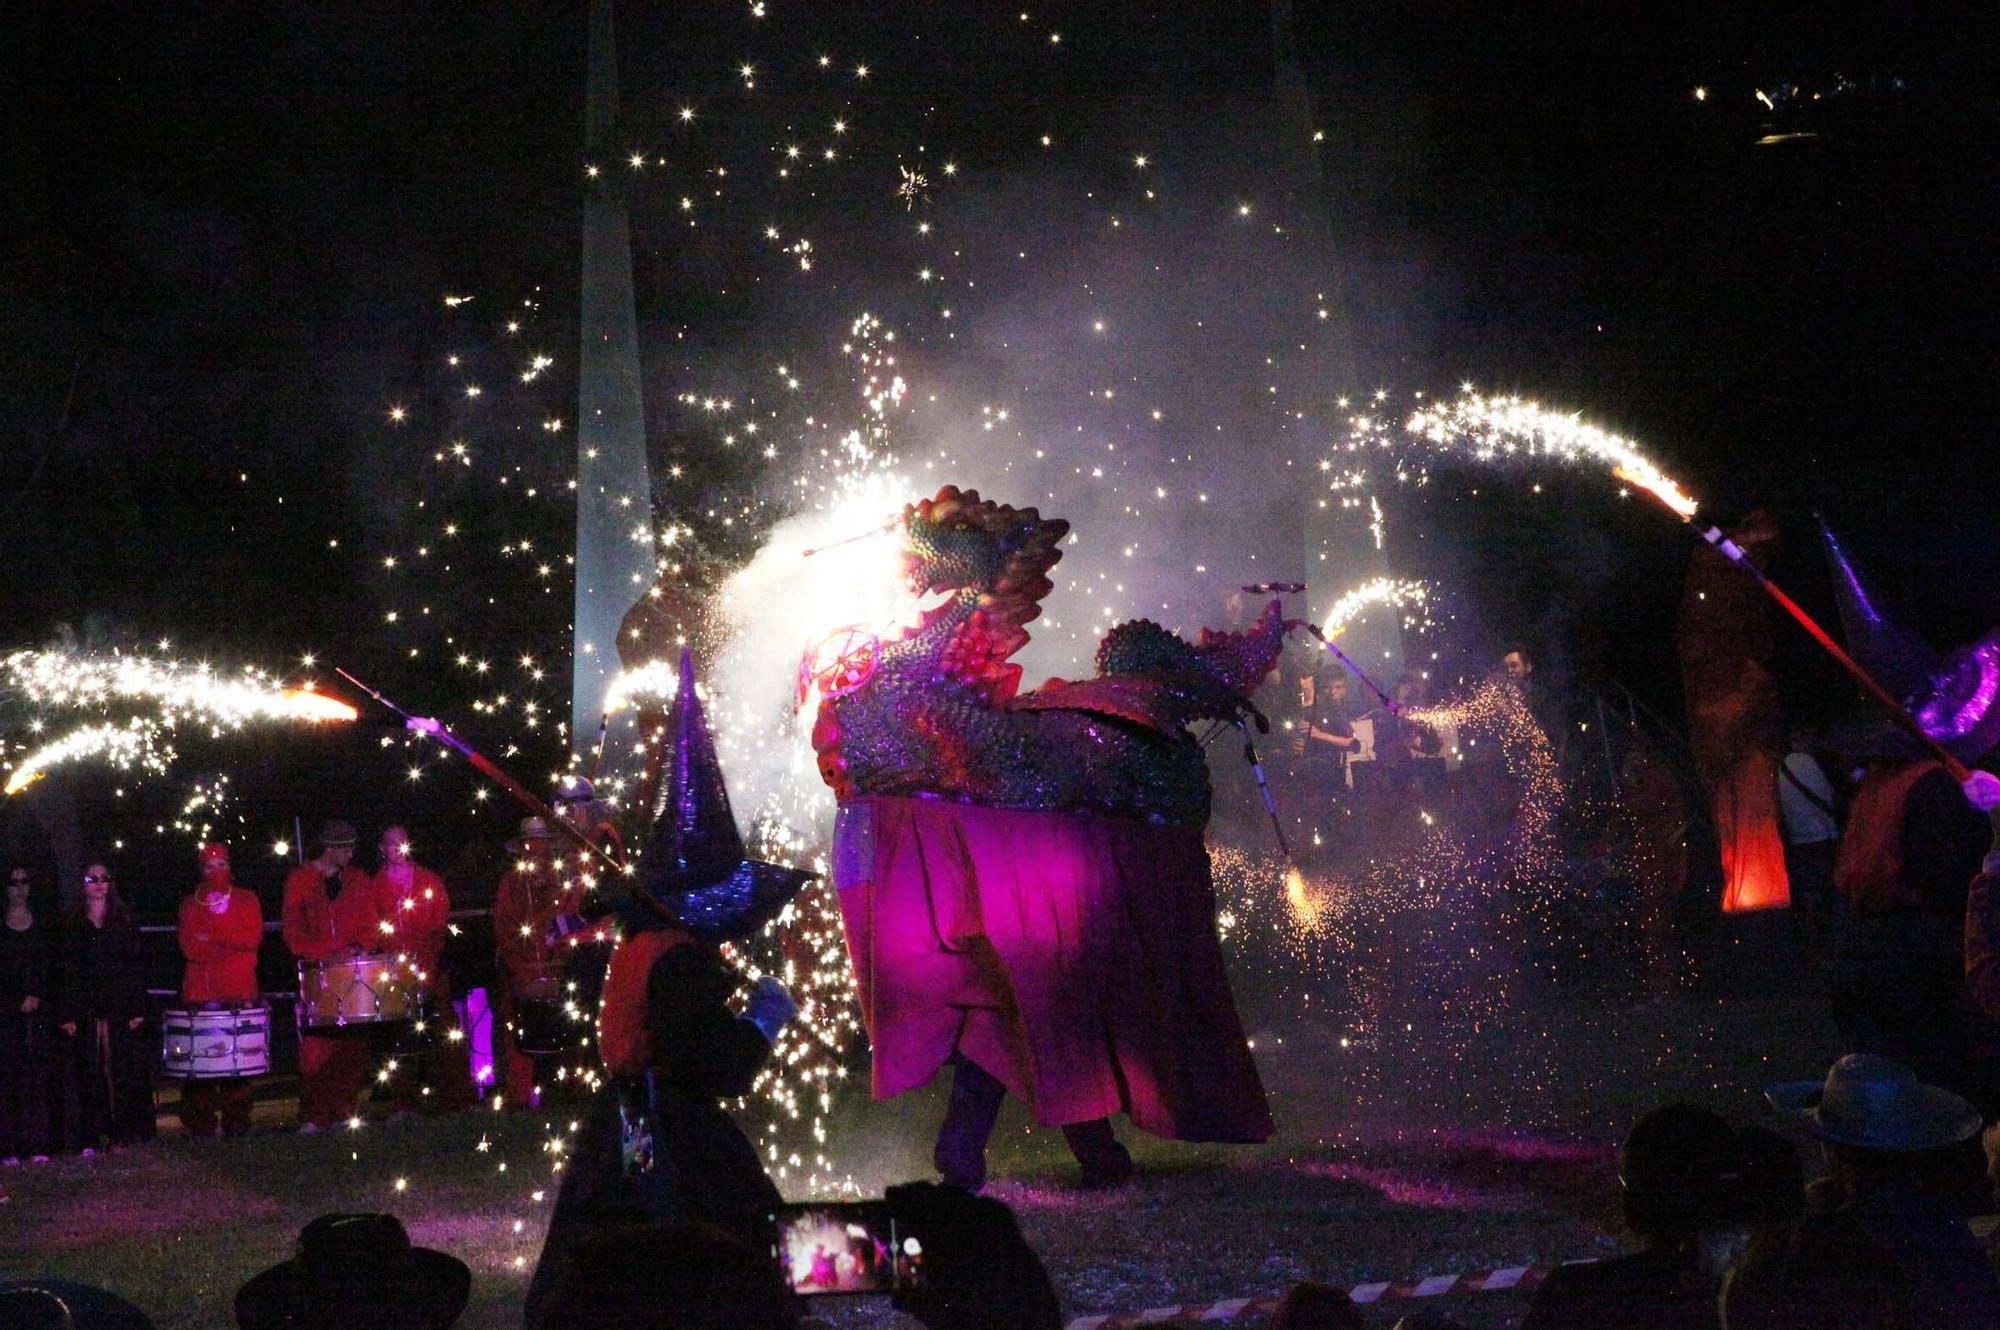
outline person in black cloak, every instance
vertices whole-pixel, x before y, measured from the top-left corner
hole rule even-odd
[[[717,951],[717,944],[750,936],[781,912],[812,874],[746,858],[693,679],[691,659],[684,651],[672,716],[666,800],[633,884],[612,883],[621,938],[609,964],[600,1012],[599,1042],[607,1073],[572,1152],[525,1305],[524,1325],[537,1330],[549,1313],[551,1297],[579,1243],[604,1227],[665,1218],[701,1220],[761,1247],[768,1217],[781,1199],[756,1152],[718,1102],[746,1094],[796,1007],[780,983],[766,976],[753,987],[743,1016],[726,1005],[739,980]]]

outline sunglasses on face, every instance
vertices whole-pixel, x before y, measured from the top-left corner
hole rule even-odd
[[[107,884],[112,882],[112,878],[109,874],[104,875],[86,874],[83,880],[89,884]]]

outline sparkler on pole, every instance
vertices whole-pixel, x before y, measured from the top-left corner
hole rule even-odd
[[[1307,621],[1288,621],[1287,628],[1303,627],[1322,643],[1335,659],[1356,677],[1372,692],[1391,715],[1401,715],[1402,707],[1344,652],[1336,645],[1318,625]]]
[[[614,877],[630,878],[634,871],[628,866],[619,864],[607,851],[595,844],[530,790],[452,733],[436,718],[414,716],[383,694],[367,685],[345,670],[337,667],[335,672],[366,694],[404,719],[406,728],[413,732],[431,735],[461,754],[475,769],[498,785],[533,815],[542,818],[552,829],[606,869]],[[671,922],[673,918],[645,892],[627,881],[626,889]]]
[[[802,557],[810,558],[823,552],[853,544],[893,531],[903,521],[899,516],[888,520],[879,526],[821,546],[809,548],[802,551]]]
[[[612,713],[612,708],[607,706],[600,712],[600,722],[593,753],[593,759],[587,779],[594,785],[601,768],[607,743],[608,726]]]
[[[1650,493],[1753,580],[1857,680],[1869,694],[1887,710],[1892,720],[1927,750],[1961,786],[1972,774],[1964,763],[1934,739],[1893,695],[1847,652],[1822,627],[1716,526],[1696,527],[1696,502],[1663,479],[1639,475],[1621,467],[1614,470],[1616,476]]]

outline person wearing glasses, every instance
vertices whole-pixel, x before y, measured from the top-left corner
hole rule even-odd
[[[119,895],[108,866],[101,859],[90,861],[84,874],[82,904],[66,918],[59,954],[57,1027],[68,1044],[69,1088],[75,1107],[68,1132],[70,1145],[88,1155],[107,1142],[112,1148],[152,1140],[155,1130],[151,1075],[156,1049],[149,1039],[140,959],[141,939],[133,913]]]
[[[50,1000],[52,930],[48,923],[38,920],[33,907],[33,877],[29,869],[17,865],[9,870],[4,927],[0,927],[0,1162],[12,1166],[25,1158],[44,1163],[53,1144],[49,1094],[53,1004]]]

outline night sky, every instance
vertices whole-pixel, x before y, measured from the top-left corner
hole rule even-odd
[[[781,494],[769,469],[718,450],[718,429],[681,396],[770,397],[773,365],[797,367],[822,413],[850,399],[832,347],[864,307],[903,331],[915,381],[950,381],[942,411],[1008,399],[1037,428],[1054,429],[1068,379],[1166,398],[1133,364],[1171,365],[1177,404],[1255,434],[1274,374],[1312,429],[1337,393],[1454,389],[1461,378],[1567,405],[1638,439],[1726,521],[1762,503],[1786,526],[1780,578],[1825,609],[1810,515],[1822,511],[1935,645],[1965,642],[2000,620],[2000,530],[1994,522],[1994,26],[1967,6],[1903,7],[1843,22],[1801,5],[1299,4],[1294,39],[1319,145],[1280,142],[1269,13],[1262,6],[1144,6],[810,5],[620,5],[624,150],[666,159],[618,180],[630,204],[652,449],[666,523]],[[408,561],[446,505],[548,552],[564,540],[565,436],[534,422],[573,413],[584,45],[583,6],[47,7],[20,29],[35,74],[10,105],[10,199],[27,235],[6,257],[8,335],[0,341],[0,641],[36,645],[65,627],[92,646],[172,640],[176,652],[289,667],[312,650],[442,707],[482,696],[441,664],[464,641],[567,642],[568,583],[485,553],[426,583],[384,581],[383,552]],[[1671,619],[1689,546],[1672,523],[1591,503],[1557,521],[1513,484],[1473,505],[1425,500],[1390,532],[1398,565],[1443,576],[1459,594],[1466,659],[1525,632],[1582,684],[1616,679],[1672,710]],[[1144,342],[1104,365],[1042,331],[1109,293]],[[1265,218],[1319,217],[1326,250],[1219,229],[1238,196]],[[502,310],[557,361],[545,380],[503,389]],[[1316,282],[1340,314],[1311,347],[1278,325]],[[1790,665],[1805,710],[1838,711],[1844,692],[1800,649]],[[491,396],[469,404],[440,366],[447,351],[492,362]],[[270,807],[326,770],[259,752]],[[465,487],[501,476],[539,501],[503,509]],[[437,601],[431,639],[382,613]],[[931,190],[913,205],[893,196],[899,168],[924,170]],[[480,467],[439,470],[438,448],[470,438]],[[854,125],[835,162],[813,165],[835,115]],[[739,557],[748,522],[703,533],[720,556]],[[545,732],[524,741],[528,769],[561,751]],[[773,173],[788,141],[808,149],[794,176]],[[1043,505],[1086,524],[1097,500]],[[1193,332],[1196,299],[1232,313]],[[1267,345],[1302,354],[1267,376]],[[812,271],[786,246],[812,238]]]

